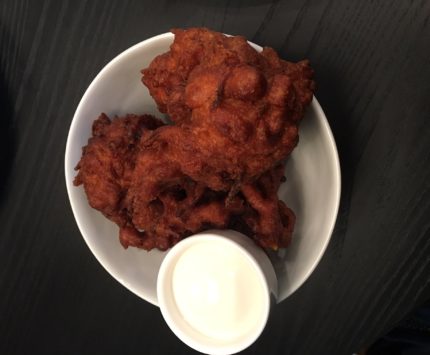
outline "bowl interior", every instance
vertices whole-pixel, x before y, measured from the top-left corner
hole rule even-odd
[[[72,209],[79,228],[87,244],[98,260],[109,273],[123,285],[142,298],[157,306],[156,284],[159,267],[166,253],[155,250],[149,252],[135,248],[123,249],[118,240],[118,227],[89,206],[82,187],[73,187],[73,179],[76,174],[74,168],[81,157],[82,147],[86,145],[91,133],[91,125],[102,111],[112,118],[116,115],[150,113],[161,117],[147,89],[141,82],[140,70],[148,65],[155,56],[167,51],[174,38],[173,34],[167,33],[149,39],[134,46],[122,53],[110,62],[97,76],[86,91],[76,111],[70,129],[66,148],[65,161],[66,184]],[[289,158],[286,167],[286,181],[279,190],[279,197],[296,212],[297,220],[292,243],[289,248],[269,255],[274,265],[278,277],[279,293],[279,301],[284,299],[298,288],[307,278],[316,266],[328,244],[336,219],[340,195],[340,170],[335,143],[325,116],[315,97],[300,128],[300,142]],[[253,44],[258,51],[262,48]]]

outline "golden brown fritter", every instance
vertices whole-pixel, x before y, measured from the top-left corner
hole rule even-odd
[[[155,58],[148,68],[144,69],[142,81],[146,85],[161,111],[167,113],[171,118],[187,135],[187,145],[184,149],[183,155],[188,162],[192,156],[194,164],[188,164],[184,172],[196,181],[205,183],[214,190],[228,190],[243,183],[251,182],[287,156],[294,148],[298,141],[298,123],[303,116],[306,106],[311,102],[315,85],[312,80],[313,72],[307,61],[293,63],[281,60],[273,49],[265,47],[260,54],[251,47],[243,36],[229,37],[200,27],[186,30],[173,30],[175,38],[170,51]]]
[[[116,118],[112,121],[103,113],[94,122],[92,128],[92,136],[83,150],[82,156],[76,168],[78,173],[74,181],[75,186],[83,184],[90,206],[102,212],[105,216],[119,225],[125,225],[128,219],[123,201],[126,192],[130,184],[131,175],[134,169],[137,146],[141,137],[148,131],[153,130],[162,125],[161,121],[149,115],[128,115],[120,119]]]
[[[188,161],[179,159],[182,151],[175,148],[186,138],[176,134],[182,130],[173,126],[164,126],[146,136],[140,143],[140,151],[137,158],[129,189],[125,200],[130,212],[131,223],[136,229],[135,233],[129,229],[127,235],[129,241],[125,242],[126,237],[122,236],[123,245],[129,243],[139,246],[145,241],[145,249],[150,242],[159,249],[165,249],[173,245],[185,237],[210,228],[232,228],[250,236],[261,246],[274,249],[287,246],[290,240],[295,219],[294,214],[285,212],[290,210],[278,200],[277,191],[283,178],[284,164],[280,164],[268,171],[253,183],[245,184],[233,194],[229,191],[215,191],[203,183],[199,183],[184,173]],[[146,233],[136,232],[143,229]]]
[[[93,136],[84,150],[75,184],[83,184],[90,204],[119,225],[121,244],[125,247],[132,246],[149,250],[155,248],[165,250],[189,235],[211,228],[230,228],[248,235],[264,248],[277,249],[289,245],[295,222],[295,215],[276,195],[283,178],[285,159],[298,143],[298,125],[312,99],[315,84],[312,80],[313,72],[307,61],[293,63],[281,60],[273,49],[265,48],[260,54],[252,48],[243,37],[230,37],[200,27],[187,30],[174,30],[175,38],[170,51],[155,58],[144,71],[142,81],[146,85],[161,111],[169,115],[174,124],[166,125],[151,116],[129,116],[111,121],[103,114],[93,124]]]
[[[158,120],[150,116],[139,116],[131,115],[111,120],[103,114],[93,123],[93,134],[83,151],[83,155],[76,169],[80,171],[74,180],[75,185],[83,185],[91,206],[101,212],[120,227],[120,241],[124,247],[133,246],[149,250],[155,248],[165,250],[188,236],[210,228],[229,228],[237,230],[251,237],[262,247],[276,249],[288,245],[294,223],[294,214],[285,215],[284,209],[290,212],[277,197],[277,191],[283,177],[284,165],[281,164],[265,173],[253,184],[244,185],[234,196],[224,191],[219,192],[212,190],[205,185],[196,182],[183,173],[181,165],[173,162],[171,148],[176,142],[175,138],[168,135],[161,140],[158,135],[163,132],[177,133],[169,126],[165,126]]]

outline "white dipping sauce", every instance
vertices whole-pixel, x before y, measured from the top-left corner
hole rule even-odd
[[[230,341],[246,337],[265,322],[267,315],[265,308],[267,296],[267,289],[262,278],[249,258],[237,248],[230,248],[220,243],[197,243],[184,251],[178,258],[174,267],[171,282],[173,299],[180,314],[189,326],[203,335],[215,340]]]

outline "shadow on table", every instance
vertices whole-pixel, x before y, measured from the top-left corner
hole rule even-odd
[[[23,56],[15,55],[20,53],[17,42],[7,27],[0,23],[0,32],[2,40],[0,43],[0,129],[0,206],[2,205],[6,195],[13,161],[14,161],[16,149],[16,134],[13,123],[14,121],[14,105],[13,98],[11,94],[11,83],[7,79],[6,67],[10,72],[23,65],[22,60]],[[14,79],[18,82],[21,78]]]
[[[366,355],[419,355],[430,354],[430,299],[425,304],[416,310],[389,332],[374,343],[362,354]]]
[[[228,1],[210,0],[206,0],[205,2],[205,6],[219,7],[223,8],[227,6],[233,8],[238,8],[251,7],[259,5],[270,4],[277,5],[275,4],[279,1],[267,0],[258,0],[236,1]],[[185,2],[191,4],[195,4],[199,6],[201,6],[201,0],[187,0],[183,2]]]
[[[0,125],[0,194],[0,206],[3,201],[14,156],[15,149],[14,148],[15,141],[14,136],[14,131],[12,126],[13,116],[13,107],[9,92],[5,82],[3,73],[0,71],[0,106],[1,110]]]

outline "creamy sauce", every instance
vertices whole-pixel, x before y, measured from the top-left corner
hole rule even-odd
[[[266,315],[264,309],[267,298],[266,291],[262,280],[249,259],[235,248],[229,248],[225,244],[211,243],[198,243],[188,249],[180,256],[175,265],[172,277],[172,294],[179,312],[185,320],[193,329],[206,336],[216,340],[234,340],[246,336],[264,323]]]

